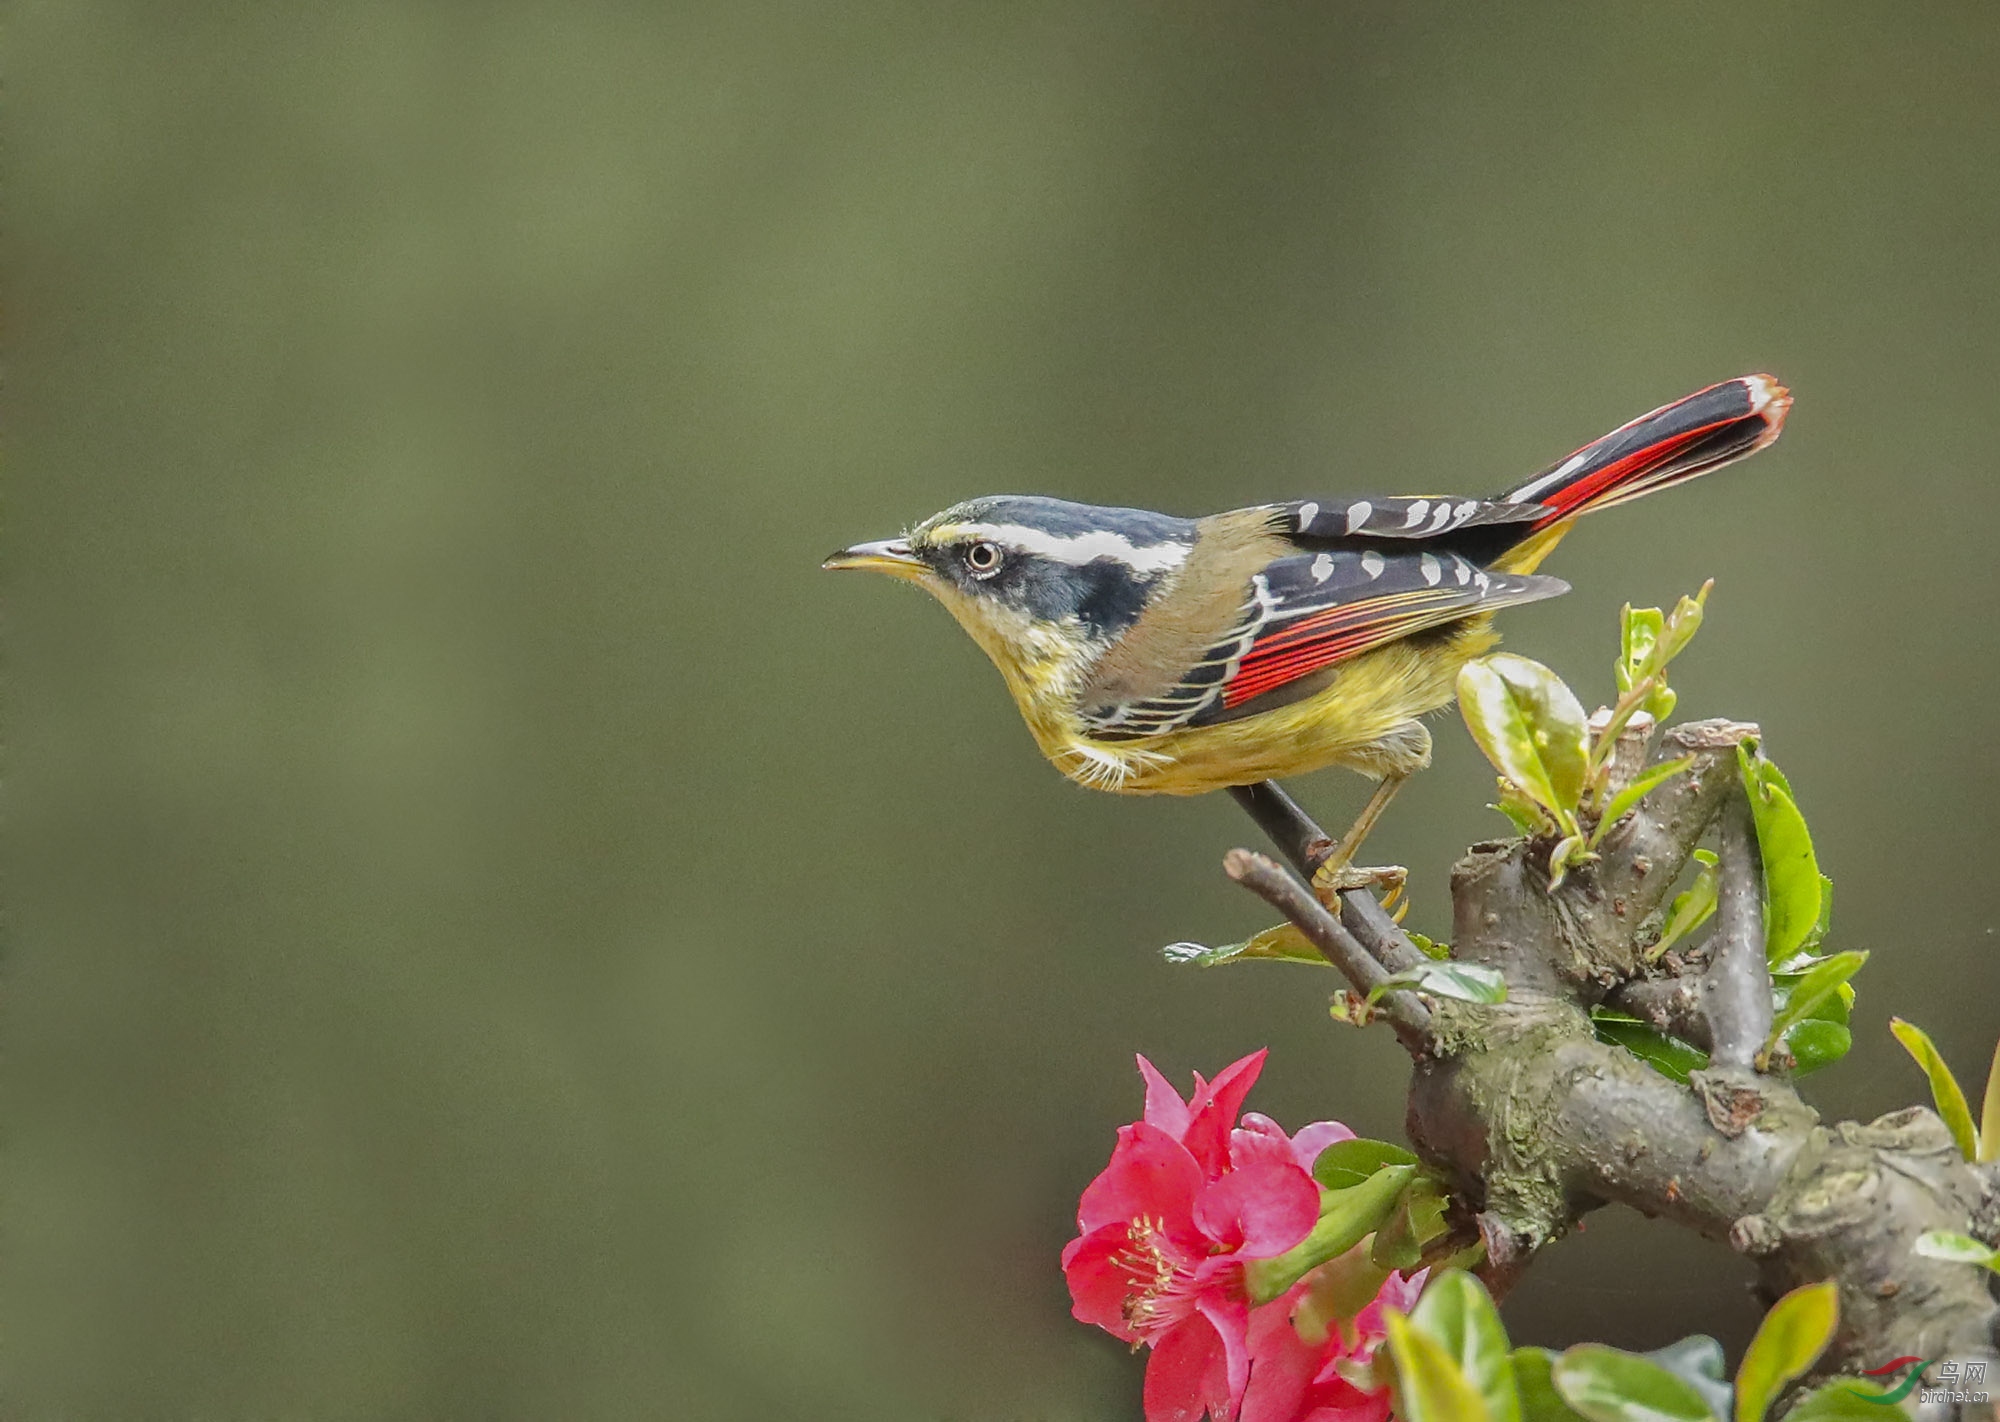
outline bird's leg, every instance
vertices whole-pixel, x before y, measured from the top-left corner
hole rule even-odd
[[[1312,877],[1313,890],[1322,903],[1337,907],[1339,891],[1346,889],[1378,887],[1385,891],[1385,904],[1392,904],[1400,894],[1408,872],[1399,866],[1358,867],[1353,864],[1355,854],[1408,776],[1391,773],[1381,779],[1350,829],[1316,867]]]

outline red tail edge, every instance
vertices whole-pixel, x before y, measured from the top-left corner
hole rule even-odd
[[[1718,383],[1641,416],[1590,443],[1503,496],[1507,502],[1541,504],[1551,511],[1533,524],[1535,529],[1633,499],[1673,484],[1685,482],[1761,450],[1780,435],[1792,403],[1791,393],[1768,374],[1754,374]]]

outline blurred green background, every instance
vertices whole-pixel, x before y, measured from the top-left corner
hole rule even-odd
[[[346,4],[20,3],[11,11],[8,214],[13,595],[5,1261],[10,1414],[23,1417],[1136,1418],[1139,1360],[1070,1319],[1056,1259],[1077,1195],[1139,1103],[1135,1050],[1182,1079],[1269,1044],[1258,1109],[1396,1134],[1405,1068],[1387,1035],[1335,1029],[1304,970],[1170,971],[1161,943],[1234,938],[1268,916],[1216,868],[1251,833],[1227,801],[1124,800],[1073,789],[1039,761],[989,666],[934,605],[882,582],[821,575],[819,557],[977,492],[1034,491],[1190,513],[1314,492],[1494,489],[1650,406],[1727,375],[1770,368],[1799,396],[1785,441],[1748,467],[1588,524],[1556,560],[1574,595],[1507,614],[1508,643],[1603,695],[1621,601],[1660,602],[1715,576],[1710,625],[1677,671],[1683,713],[1763,720],[1840,884],[1836,945],[1869,948],[1853,1056],[1810,1086],[1828,1113],[1871,1115],[1922,1097],[1884,1019],[1910,1015],[1974,1078],[1995,1040],[1994,455],[2000,444],[2000,11],[1981,5],[1406,6]],[[1507,1307],[1518,1339],[1656,1345],[1696,1328],[1740,1344],[1754,1318],[1739,1260],[1610,1211],[1543,1260]],[[1370,847],[1416,872],[1414,925],[1441,932],[1450,860],[1503,825],[1462,728],[1441,718],[1438,754]],[[1294,787],[1331,821],[1360,803],[1362,781],[1330,773]]]

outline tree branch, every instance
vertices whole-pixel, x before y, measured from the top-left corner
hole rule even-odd
[[[1347,979],[1354,990],[1365,996],[1386,984],[1391,974],[1284,867],[1263,855],[1241,848],[1230,851],[1224,858],[1224,871],[1231,879],[1251,888],[1293,923]],[[1379,1010],[1412,1052],[1426,1050],[1431,1022],[1430,1013],[1412,992],[1393,988],[1382,996]]]
[[[1740,791],[1728,800],[1720,817],[1717,924],[1710,964],[1700,980],[1700,1001],[1712,1041],[1711,1060],[1716,1067],[1751,1068],[1773,1022],[1772,986],[1765,953],[1762,859],[1747,794]]]
[[[1657,979],[1635,979],[1613,990],[1606,999],[1608,1004],[1630,1014],[1657,1031],[1678,1038],[1707,1051],[1711,1046],[1708,1020],[1702,1011],[1694,980],[1679,976]]]
[[[1334,850],[1336,842],[1273,780],[1229,789],[1231,794],[1295,870],[1308,881]],[[1355,888],[1341,893],[1341,922],[1389,972],[1400,972],[1412,967],[1424,957],[1369,891]]]
[[[2000,1240],[2000,1169],[1965,1163],[1934,1113],[1914,1107],[1870,1123],[1822,1125],[1783,1077],[1756,1073],[1753,1062],[1773,1022],[1762,913],[1762,865],[1735,749],[1756,727],[1718,720],[1673,728],[1662,736],[1654,762],[1690,754],[1690,769],[1659,786],[1601,841],[1599,858],[1550,891],[1545,840],[1479,844],[1453,869],[1453,957],[1501,970],[1509,999],[1491,1006],[1392,992],[1383,1010],[1415,1057],[1407,1120],[1413,1145],[1474,1212],[1490,1258],[1485,1272],[1503,1289],[1587,1212],[1613,1201],[1728,1243],[1757,1262],[1770,1294],[1829,1277],[1840,1284],[1841,1328],[1819,1371],[1870,1366],[1897,1355],[1983,1357],[2000,1348],[2000,1314],[1978,1268],[1916,1256],[1915,1237],[1938,1228]],[[1239,849],[1228,858],[1230,873],[1282,911],[1364,993],[1416,957],[1416,949],[1365,891],[1344,894],[1338,920],[1275,862]],[[1710,950],[1648,965],[1641,943],[1695,847],[1713,827],[1720,842],[1717,927]],[[1602,1000],[1712,1052],[1712,1065],[1683,1085],[1594,1035],[1588,1009]],[[1299,870],[1309,875],[1332,841],[1274,784],[1238,790],[1238,800]],[[1643,734],[1620,756],[1642,757]]]

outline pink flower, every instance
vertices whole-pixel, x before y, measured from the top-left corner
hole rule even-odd
[[[1142,1056],[1137,1062],[1147,1085],[1144,1121],[1121,1128],[1110,1164],[1084,1191],[1078,1214],[1080,1234],[1062,1254],[1075,1316],[1135,1345],[1152,1348],[1144,1388],[1146,1422],[1200,1422],[1200,1418],[1235,1419],[1249,1391],[1269,1392],[1275,1405],[1309,1396],[1325,1358],[1305,1375],[1306,1364],[1318,1356],[1290,1325],[1291,1306],[1282,1298],[1252,1312],[1244,1286],[1244,1262],[1275,1257],[1302,1241],[1318,1220],[1319,1191],[1308,1170],[1321,1148],[1353,1133],[1333,1122],[1315,1123],[1291,1137],[1265,1116],[1235,1118],[1266,1057],[1261,1051],[1234,1063],[1209,1083],[1196,1076],[1193,1096],[1185,1101]],[[1261,1409],[1256,1422],[1293,1422],[1293,1414]],[[1255,1369],[1273,1374],[1270,1388],[1252,1374]]]
[[[1373,1301],[1343,1329],[1300,1314],[1313,1288],[1310,1275],[1277,1301],[1253,1311],[1247,1342],[1253,1360],[1249,1383],[1241,1408],[1240,1422],[1385,1422],[1391,1415],[1388,1389],[1365,1391],[1342,1372],[1362,1369],[1387,1336],[1382,1314],[1387,1306],[1408,1312],[1419,1296],[1427,1270],[1408,1277],[1391,1274]]]

